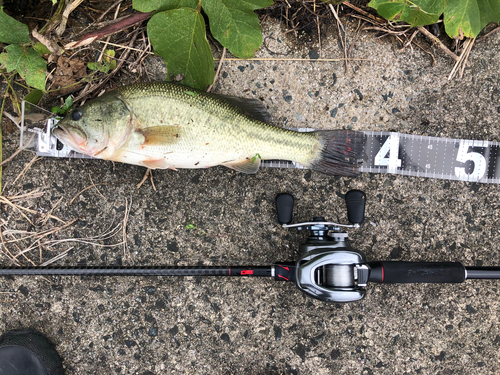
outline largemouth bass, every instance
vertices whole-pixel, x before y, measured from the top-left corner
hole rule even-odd
[[[317,171],[332,175],[356,176],[358,161],[362,155],[365,137],[363,133],[346,130],[318,131],[303,133],[283,129],[262,121],[256,111],[255,101],[250,101],[252,110],[243,109],[245,100],[219,96],[168,82],[153,82],[136,84],[116,89],[74,110],[59,122],[53,133],[60,141],[76,151],[98,158],[154,168],[205,168],[222,165],[244,173],[256,173],[262,160],[290,160]]]

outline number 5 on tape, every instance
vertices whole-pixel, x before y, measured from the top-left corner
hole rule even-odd
[[[387,166],[387,173],[396,173],[399,166],[400,168],[402,163],[399,157],[399,133],[392,132],[389,137],[384,143],[374,158],[374,164],[378,166]]]
[[[474,164],[472,172],[467,173],[465,167],[455,167],[455,174],[460,180],[469,181],[479,181],[483,177],[486,172],[487,164],[485,157],[481,154],[476,152],[468,152],[471,147],[484,147],[486,142],[481,141],[465,140],[461,140],[459,144],[459,149],[456,158],[457,161],[463,163],[470,161]]]

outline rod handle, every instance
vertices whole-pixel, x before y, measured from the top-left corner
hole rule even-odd
[[[465,281],[466,272],[464,266],[459,262],[415,262],[393,261],[385,261],[381,262],[369,262],[370,272],[369,281],[379,283],[389,284],[402,283],[461,283]]]

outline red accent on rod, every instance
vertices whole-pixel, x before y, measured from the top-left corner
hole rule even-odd
[[[289,267],[285,267],[278,264],[278,266],[288,271],[289,271]]]
[[[229,276],[231,276],[231,268],[229,266]]]
[[[287,281],[289,281],[289,278],[287,278],[281,275],[278,275],[278,277],[285,279]]]
[[[382,262],[381,264],[381,268],[382,272],[381,283],[383,283],[384,279],[384,270]]]
[[[254,273],[254,271],[252,270],[242,270],[241,273],[241,275],[253,275]]]

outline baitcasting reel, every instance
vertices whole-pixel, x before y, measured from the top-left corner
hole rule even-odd
[[[300,230],[309,230],[310,234],[306,242],[299,246],[299,261],[286,266],[288,270],[280,263],[275,266],[276,277],[294,281],[299,289],[309,296],[323,301],[344,302],[352,302],[362,299],[365,295],[370,272],[364,255],[350,246],[347,233],[340,231],[340,227],[359,228],[364,219],[366,196],[361,190],[350,190],[345,197],[350,225],[345,225],[328,222],[322,217],[316,217],[310,222],[291,224],[294,199],[290,194],[281,194],[277,196],[276,201],[278,221],[285,228],[296,228]]]

